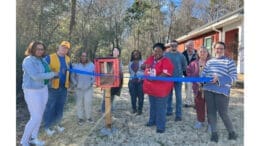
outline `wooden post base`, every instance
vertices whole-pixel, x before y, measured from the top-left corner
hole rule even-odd
[[[111,92],[111,88],[105,88],[105,124],[106,128],[110,128],[112,127],[111,112],[111,96],[110,98]]]

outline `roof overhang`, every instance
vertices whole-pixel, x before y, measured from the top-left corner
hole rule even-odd
[[[223,27],[243,20],[243,7],[239,9],[220,18],[194,30],[183,36],[176,39],[179,43],[183,42],[187,40],[189,40],[204,34],[213,31],[219,31],[219,29],[223,28]]]

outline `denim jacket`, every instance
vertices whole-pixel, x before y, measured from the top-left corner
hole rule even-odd
[[[138,69],[139,70],[135,73],[131,67],[131,66],[133,63],[133,61],[130,61],[128,65],[128,69],[131,77],[138,76],[143,76],[144,75],[144,71],[141,69],[141,65],[145,62],[142,60],[141,60],[137,63],[139,63]],[[130,80],[132,80],[131,78]]]
[[[41,58],[41,59],[31,55],[24,58],[22,65],[23,71],[23,79],[22,88],[25,89],[39,89],[44,87],[45,86],[44,81],[44,79],[50,79],[54,77],[56,73],[52,72],[45,73],[44,65],[43,67],[42,61],[45,61],[45,63],[47,63],[45,60]]]

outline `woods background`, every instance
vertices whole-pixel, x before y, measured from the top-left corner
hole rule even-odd
[[[243,6],[244,4],[243,0],[16,0],[16,79],[16,91],[17,97],[22,97],[21,83],[23,74],[21,64],[24,57],[24,52],[29,43],[33,40],[41,40],[47,47],[48,53],[55,52],[57,47],[62,40],[67,40],[71,42],[72,46],[70,55],[75,62],[78,51],[83,50],[88,52],[88,57],[92,60],[96,57],[103,57],[108,55],[111,48],[116,47],[121,48],[121,53],[123,64],[128,64],[130,58],[130,54],[132,50],[136,49],[141,51],[144,59],[150,54],[152,45],[157,42],[165,43],[172,39],[175,39],[189,32],[194,29],[199,27]]]

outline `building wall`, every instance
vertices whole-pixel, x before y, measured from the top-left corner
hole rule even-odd
[[[197,51],[202,45],[203,47],[203,37],[199,37],[199,38],[193,40],[194,42],[194,47]]]
[[[218,41],[219,39],[219,33],[214,31],[210,31],[212,32],[209,32],[205,34],[198,36],[194,38],[191,39],[194,40],[194,48],[197,50],[202,46],[204,45],[204,38],[210,37],[212,39],[212,43]],[[179,42],[178,49],[179,52],[183,52],[185,49],[185,43],[189,40],[185,40],[187,41]]]
[[[204,43],[205,38],[211,38],[212,40],[212,45],[214,41],[215,42],[221,41],[225,42],[227,46],[227,51],[224,53],[235,61],[237,65],[237,69],[238,73],[244,73],[244,31],[243,16],[241,19],[237,19],[233,21],[228,21],[227,23],[223,23],[220,27],[209,32],[201,35],[197,35],[193,33],[192,36],[195,36],[189,40],[193,39],[194,41],[194,45],[195,49],[197,49],[201,46],[205,44]],[[178,51],[183,52],[185,49],[185,44],[188,40],[184,40],[186,41],[179,42]],[[216,56],[215,55],[213,51],[212,48],[209,52],[210,52],[212,56]],[[187,35],[187,39],[191,37],[191,35]],[[201,33],[197,32],[197,34]],[[212,27],[214,26],[213,24]]]
[[[244,73],[244,23],[242,19],[241,24],[242,25],[238,26],[239,31],[238,44],[238,60],[237,69],[239,72],[240,73]]]
[[[235,62],[237,65],[237,69],[238,73],[244,73],[244,52],[243,54],[244,48],[244,40],[243,31],[244,29],[243,20],[239,21],[237,21],[224,27],[223,28],[223,33],[222,31],[223,36],[223,40],[224,40],[228,47],[226,53],[226,55],[235,60]],[[230,49],[229,44],[231,47],[231,48]],[[236,47],[234,48],[232,48],[232,47]]]
[[[231,58],[237,63],[238,57],[238,29],[235,29],[227,31],[225,33],[225,42],[226,46],[225,55]]]
[[[183,52],[185,49],[185,43],[180,43],[178,46],[177,50],[180,52]]]

